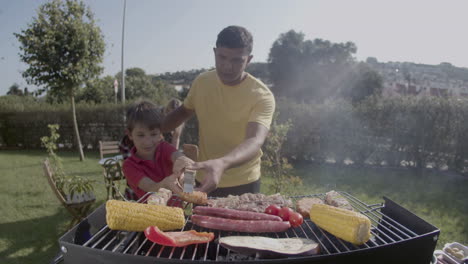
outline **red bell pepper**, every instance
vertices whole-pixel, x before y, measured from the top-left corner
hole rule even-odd
[[[214,239],[214,233],[210,232],[198,232],[194,230],[174,232],[165,232],[161,231],[157,226],[151,226],[145,229],[144,233],[147,239],[155,243],[166,246],[181,247],[192,244],[208,243]]]

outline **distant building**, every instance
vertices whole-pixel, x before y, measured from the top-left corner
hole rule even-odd
[[[185,81],[183,80],[174,80],[169,83],[175,90],[179,92],[185,89],[189,89],[190,88],[190,84],[185,83]]]
[[[443,63],[439,65],[428,65],[411,63],[403,62],[405,63],[395,62],[381,63],[376,60],[368,60],[367,62],[378,72],[382,75],[383,81],[383,96],[406,95],[412,95],[420,97],[426,96],[449,97],[468,97],[468,69],[464,68],[458,68],[447,63]]]

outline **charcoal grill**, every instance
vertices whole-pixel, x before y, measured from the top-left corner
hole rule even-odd
[[[320,244],[322,251],[319,255],[300,257],[294,257],[271,259],[260,259],[255,256],[244,256],[228,250],[213,241],[206,244],[192,245],[184,247],[173,247],[161,246],[146,239],[142,232],[113,231],[108,228],[105,222],[105,205],[102,205],[84,220],[61,237],[59,242],[63,255],[64,263],[110,263],[114,264],[127,263],[232,263],[260,263],[265,264],[280,263],[396,263],[429,264],[439,236],[440,230],[417,216],[388,198],[383,196],[383,203],[369,205],[345,192],[340,192],[352,205],[355,209],[368,217],[372,221],[371,240],[359,247],[337,238],[316,226],[310,219],[306,219],[300,227],[290,229],[283,233],[268,233],[256,234],[229,232],[206,229],[193,225],[188,217],[182,231],[193,229],[199,231],[215,232],[215,238],[231,235],[259,235],[280,238],[302,237],[315,240]],[[316,197],[323,198],[324,194],[290,197],[294,200],[304,197]]]

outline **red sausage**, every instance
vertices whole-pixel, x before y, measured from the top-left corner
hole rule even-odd
[[[244,220],[260,220],[279,221],[283,221],[279,216],[271,215],[263,213],[254,212],[237,210],[233,209],[221,208],[202,206],[198,206],[193,209],[193,213],[200,215],[220,217],[224,218]]]
[[[192,215],[191,217],[192,223],[201,227],[226,231],[245,232],[253,233],[276,232],[283,232],[292,227],[288,221],[280,221],[258,220],[243,220],[231,219],[215,217],[199,215]]]

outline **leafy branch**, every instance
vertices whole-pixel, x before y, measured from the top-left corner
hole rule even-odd
[[[75,194],[80,194],[91,193],[94,189],[92,183],[93,181],[87,178],[74,175],[70,176],[66,175],[63,166],[61,158],[56,154],[57,146],[57,141],[60,137],[59,133],[57,132],[59,128],[59,124],[49,124],[48,127],[50,131],[50,136],[45,136],[41,138],[42,145],[46,148],[49,158],[53,175],[52,176],[58,189],[64,197],[67,197],[66,193],[72,200]]]
[[[270,129],[269,134],[263,147],[264,154],[262,160],[262,169],[265,174],[273,178],[273,182],[270,187],[271,190],[276,193],[286,192],[292,194],[295,192],[296,187],[302,184],[302,180],[298,177],[293,175],[293,168],[286,158],[283,157],[281,150],[284,143],[287,137],[287,134],[292,125],[291,119],[282,124],[278,124],[277,121],[278,112],[276,112],[273,118],[273,121]]]

